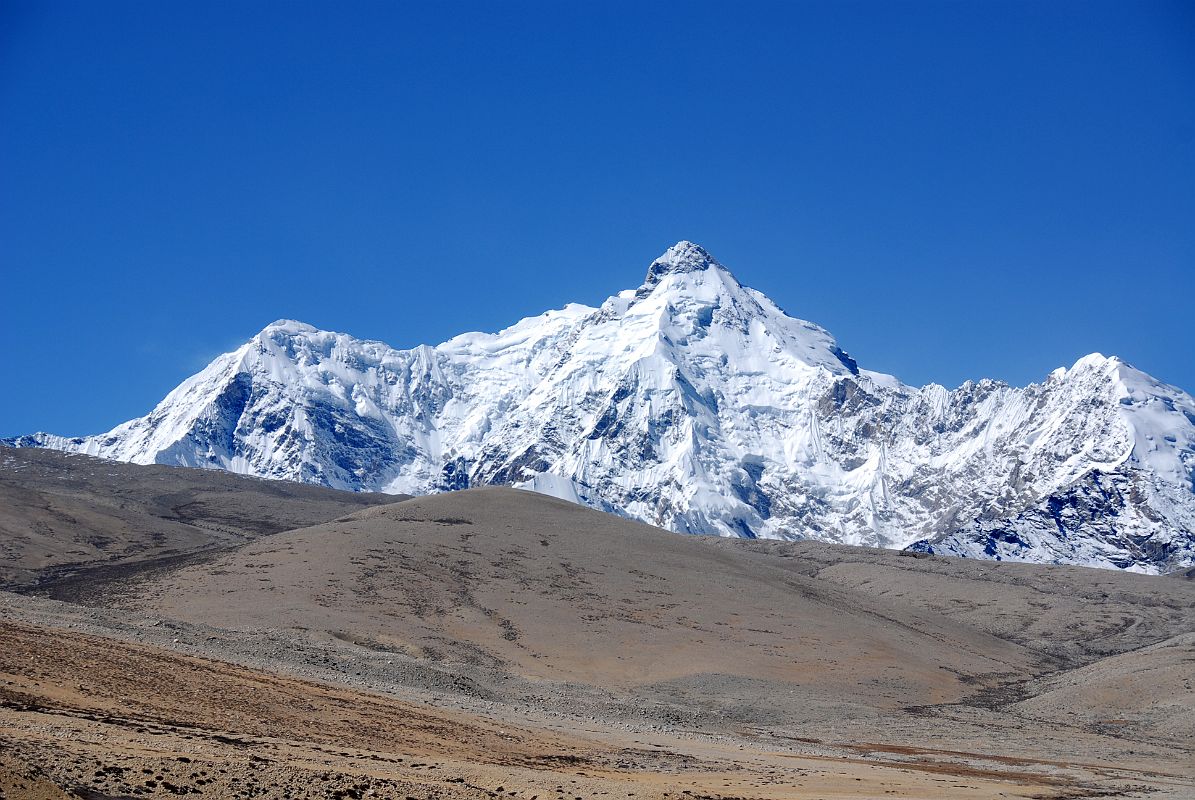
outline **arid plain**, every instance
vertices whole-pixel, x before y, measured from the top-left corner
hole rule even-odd
[[[234,797],[563,798],[1042,798],[1195,796],[1195,583],[1186,578],[959,560],[818,544],[684,537],[524,491],[484,489],[413,499],[351,494],[192,470],[130,466],[52,452],[0,449],[0,535],[4,550],[0,607],[0,797]]]

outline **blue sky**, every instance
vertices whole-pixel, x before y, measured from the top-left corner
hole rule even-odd
[[[918,384],[990,376],[1023,385],[1092,350],[1116,354],[1167,381],[1195,391],[1195,12],[1184,2],[704,3],[65,3],[0,2],[0,329],[6,345],[0,433],[93,433],[145,412],[183,378],[276,318],[289,317],[401,346],[438,342],[462,330],[491,330],[570,301],[592,303],[639,283],[651,259],[681,237],[703,243],[744,282],[766,292],[791,314],[825,325],[861,364]]]

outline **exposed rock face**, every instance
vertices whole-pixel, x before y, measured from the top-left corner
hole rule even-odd
[[[402,350],[289,321],[276,322],[172,391],[151,413],[100,435],[72,440],[40,433],[8,442],[77,451],[126,461],[197,466],[367,491],[426,493],[489,484],[517,484],[683,532],[741,536],[804,538],[1012,560],[1074,563],[1158,573],[1195,563],[1195,400],[1114,358],[1092,355],[1024,389],[985,379],[956,388],[906,386],[893,377],[862,370],[822,327],[787,316],[766,296],[742,285],[701,247],[682,241],[652,263],[643,286],[611,297],[598,308],[574,305],[526,319],[497,334],[466,333],[438,346]]]

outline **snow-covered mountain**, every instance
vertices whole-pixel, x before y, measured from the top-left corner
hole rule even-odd
[[[821,540],[1022,561],[1075,563],[1156,572],[1195,564],[1195,399],[1115,359],[1094,354],[1023,389],[984,379],[950,390],[933,384],[919,389],[859,367],[819,326],[788,316],[766,296],[741,284],[698,245],[681,241],[652,263],[642,286],[612,296],[598,308],[574,305],[526,319],[496,334],[467,333],[437,346],[400,350],[292,321],[278,321],[173,390],[152,412],[101,435],[72,439],[37,433],[7,443],[76,451],[130,462],[186,465],[370,491],[425,493],[486,484],[512,484],[554,494],[682,532]]]

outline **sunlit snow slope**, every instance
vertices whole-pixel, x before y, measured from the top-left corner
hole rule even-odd
[[[768,297],[742,285],[701,247],[681,241],[651,265],[643,286],[611,297],[599,308],[574,305],[524,320],[496,334],[469,333],[434,347],[399,350],[291,321],[276,322],[175,389],[149,414],[98,436],[70,439],[37,433],[8,443],[70,450],[132,462],[188,465],[367,491],[425,493],[485,484],[522,485],[683,532],[824,540],[1010,560],[1071,563],[1159,572],[1195,563],[1195,400],[1116,359],[1093,354],[1025,389],[986,380],[949,390],[939,386],[907,387],[891,376],[862,371],[823,328],[785,315]]]

